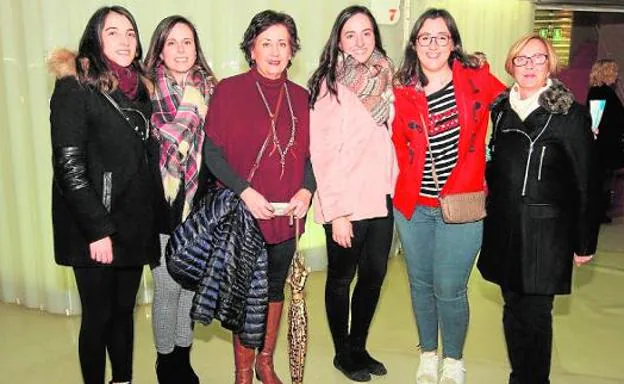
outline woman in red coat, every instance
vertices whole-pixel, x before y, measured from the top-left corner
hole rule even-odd
[[[488,105],[506,87],[490,73],[487,63],[477,68],[470,63],[462,49],[461,38],[454,19],[446,10],[430,9],[420,16],[413,27],[401,66],[396,75],[395,102],[396,115],[393,125],[393,138],[400,170],[394,198],[395,220],[401,238],[408,269],[413,307],[416,317],[422,354],[417,374],[417,383],[438,383],[438,328],[440,328],[444,359],[440,379],[445,383],[464,383],[464,370],[462,356],[468,325],[469,313],[467,297],[467,281],[481,243],[482,221],[463,224],[448,224],[443,221],[438,200],[440,196],[457,193],[484,191],[485,139],[488,121]],[[438,179],[438,188],[433,180],[432,158]]]

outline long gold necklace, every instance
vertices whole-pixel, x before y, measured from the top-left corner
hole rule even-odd
[[[296,123],[296,118],[294,114],[292,104],[287,85],[286,83],[282,84],[284,88],[291,121],[291,129],[290,136],[285,148],[282,147],[276,131],[277,118],[279,114],[279,109],[275,111],[275,114],[272,113],[269,106],[266,98],[261,88],[260,84],[256,80],[256,86],[264,104],[267,112],[271,121],[272,140],[274,148],[269,155],[270,157],[276,150],[280,157],[280,163],[281,167],[280,180],[284,173],[286,161],[286,157],[289,151],[295,145]]]

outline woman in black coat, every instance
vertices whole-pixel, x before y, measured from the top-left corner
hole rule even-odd
[[[624,167],[624,107],[613,88],[617,82],[619,69],[614,60],[599,60],[593,65],[589,83],[590,87],[587,98],[588,105],[594,100],[601,100],[605,102],[603,113],[597,128],[597,136],[596,140],[597,154],[596,172],[602,177],[601,184],[601,195],[598,202],[599,206],[598,211],[600,222],[611,222],[608,212],[611,204],[613,188],[614,170]]]
[[[102,7],[94,13],[84,31],[77,55],[67,50],[56,51],[49,60],[50,68],[57,78],[50,105],[51,134],[54,176],[52,202],[55,255],[57,264],[73,267],[82,306],[82,318],[79,342],[79,354],[84,383],[104,383],[107,350],[111,361],[113,382],[128,382],[132,379],[133,311],[143,266],[159,254],[153,215],[156,168],[152,165],[158,150],[149,134],[148,124],[151,112],[150,83],[144,80],[140,62],[142,53],[136,24],[131,14],[124,7]]]
[[[515,83],[507,94],[503,95],[492,109],[493,135],[490,144],[491,158],[487,165],[486,178],[488,188],[487,209],[488,215],[485,220],[483,242],[478,267],[484,278],[501,286],[504,301],[503,322],[508,354],[512,370],[509,383],[536,384],[549,383],[552,335],[552,311],[554,294],[570,294],[573,261],[578,265],[588,262],[595,252],[597,237],[594,202],[595,181],[592,177],[593,140],[588,113],[584,107],[574,102],[571,92],[559,82],[549,78],[557,69],[557,57],[549,42],[535,34],[529,34],[518,41],[511,47],[505,66],[508,73],[514,77]]]

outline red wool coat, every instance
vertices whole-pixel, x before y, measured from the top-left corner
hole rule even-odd
[[[452,66],[454,88],[460,123],[460,133],[457,163],[441,192],[442,195],[465,192],[484,191],[485,177],[485,139],[488,123],[488,105],[507,87],[490,73],[487,65],[480,68],[466,68],[456,60]],[[406,218],[410,219],[417,205],[438,206],[438,200],[421,197],[420,192],[427,145],[423,123],[430,127],[428,106],[425,93],[412,86],[401,86],[394,89],[396,114],[393,124],[393,134],[392,139],[395,146],[400,171],[395,190],[394,205]]]

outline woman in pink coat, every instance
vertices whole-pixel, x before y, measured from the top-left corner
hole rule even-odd
[[[314,206],[317,222],[323,224],[327,238],[328,272],[325,294],[326,311],[335,349],[334,366],[354,381],[370,381],[372,375],[386,375],[386,369],[383,364],[370,356],[365,347],[370,324],[375,312],[386,271],[393,231],[391,200],[397,172],[396,158],[391,140],[390,129],[393,112],[392,84],[393,68],[383,49],[377,24],[367,7],[352,6],[343,10],[338,16],[321,56],[319,66],[308,83],[311,92],[310,137],[310,149],[312,164],[317,183],[317,192],[314,197]],[[357,269],[358,279],[352,298],[349,290]],[[349,327],[349,307],[353,310]]]

